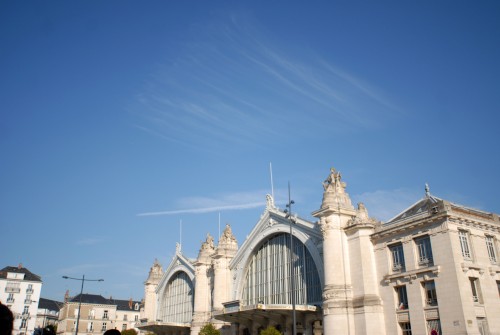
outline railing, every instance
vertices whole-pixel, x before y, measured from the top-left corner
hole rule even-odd
[[[15,299],[13,298],[9,298],[5,301],[8,303],[14,303]]]
[[[32,300],[30,299],[25,299],[24,302],[24,304],[31,304],[32,302]]]
[[[7,287],[9,286],[5,287],[5,292],[8,293],[20,293],[20,288],[18,287]]]
[[[437,299],[427,299],[426,302],[428,306],[436,306],[437,304]]]
[[[31,294],[35,291],[31,288],[27,288],[29,289],[26,289],[26,293],[29,294]]]

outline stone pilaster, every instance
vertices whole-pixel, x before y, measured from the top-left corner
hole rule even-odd
[[[200,330],[206,323],[210,322],[211,316],[211,287],[212,259],[211,257],[215,250],[213,241],[213,237],[208,234],[205,242],[203,242],[197,259],[195,263],[195,288],[194,307],[193,318],[191,326],[191,335],[198,335]]]
[[[330,174],[323,184],[324,188],[323,200],[321,208],[312,214],[319,219],[320,228],[323,234],[323,255],[325,267],[325,271],[323,299],[324,322],[323,327],[324,334],[354,334],[354,326],[353,295],[349,262],[349,251],[346,234],[344,229],[352,218],[356,216],[356,211],[352,205],[349,195],[345,191],[346,184],[341,181],[341,175],[332,168]]]
[[[222,310],[223,307],[222,303],[232,300],[231,294],[232,288],[231,272],[229,268],[229,264],[236,254],[238,247],[236,239],[232,233],[230,225],[226,225],[224,231],[219,240],[219,243],[213,256],[214,274],[214,290],[213,297],[214,301],[213,304],[214,310]]]
[[[381,223],[369,217],[367,210],[361,202],[358,204],[357,215],[348,222],[348,226],[345,229],[348,239],[350,259],[350,268],[352,276],[353,294],[353,305],[355,317],[355,325],[356,333],[371,334],[385,334],[385,325],[382,302],[379,292],[379,284],[377,279],[374,248],[371,237],[375,230],[375,226]]]
[[[156,258],[153,265],[150,269],[148,277],[144,284],[145,295],[144,296],[144,313],[143,318],[147,318],[148,321],[156,321],[156,308],[157,304],[156,289],[163,275],[163,269]]]

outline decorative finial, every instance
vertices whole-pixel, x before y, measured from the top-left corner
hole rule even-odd
[[[428,184],[429,183],[425,183],[425,189],[426,197],[429,198],[430,196],[430,188]]]

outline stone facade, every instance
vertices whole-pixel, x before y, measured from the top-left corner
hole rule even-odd
[[[57,334],[66,335],[71,335],[75,334],[78,320],[78,334],[97,335],[102,335],[107,329],[116,329],[121,331],[127,329],[136,329],[140,323],[141,303],[137,301],[129,300],[122,300],[110,298],[105,298],[100,295],[86,294],[78,295],[72,298],[69,297],[69,292],[65,297],[65,301],[59,313],[59,318],[57,330]],[[81,315],[77,321],[79,313]],[[79,307],[81,300],[81,309]]]
[[[197,335],[204,324],[212,323],[224,334],[257,334],[266,327],[273,326],[285,334],[292,334],[294,326],[297,334],[317,335],[326,334],[500,334],[500,257],[499,253],[500,223],[498,215],[454,204],[431,195],[427,186],[425,196],[389,221],[384,223],[370,217],[363,203],[353,206],[339,171],[332,169],[323,184],[323,197],[320,208],[311,214],[318,219],[315,223],[302,219],[276,207],[273,198],[268,195],[266,209],[240,248],[228,224],[217,245],[209,234],[204,242],[196,259],[187,259],[178,248],[175,257],[155,287],[154,298],[150,288],[146,288],[145,310],[156,310],[139,328],[161,335]]]
[[[8,306],[13,313],[15,318],[14,322],[13,335],[21,335],[32,334],[35,330],[37,315],[38,304],[42,286],[42,281],[39,275],[34,274],[20,264],[16,267],[12,266],[8,266],[0,270],[0,302]]]

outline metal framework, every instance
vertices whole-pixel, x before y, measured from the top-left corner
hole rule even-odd
[[[185,272],[180,271],[174,274],[167,284],[162,296],[160,298],[159,314],[158,316],[160,321],[174,323],[190,323],[193,315],[194,295],[193,283]]]
[[[253,255],[248,267],[242,294],[242,305],[265,304],[277,304],[292,305],[292,281],[290,275],[290,235],[286,234],[280,234],[272,237],[263,243],[257,252]],[[309,252],[303,243],[295,237],[293,237],[293,247],[294,251],[292,256],[294,284],[295,288],[293,292],[296,304],[301,305],[310,305],[321,304],[322,299],[321,294],[321,286],[317,270],[314,262]]]

